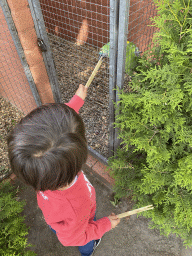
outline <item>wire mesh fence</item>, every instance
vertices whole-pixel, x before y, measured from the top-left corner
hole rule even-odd
[[[14,105],[18,107],[22,111],[26,111],[32,110],[35,104],[35,101],[32,94],[30,95],[31,91],[21,62],[13,40],[9,29],[6,21],[4,15],[2,8],[0,6],[0,33],[1,37],[0,44],[0,96],[2,96],[8,100]],[[27,102],[23,96],[24,94],[27,95]]]
[[[150,43],[154,33],[155,29],[154,27],[151,27],[152,23],[151,18],[153,18],[157,13],[153,0],[141,0],[139,1],[131,0],[130,3],[129,21],[128,28],[128,40],[135,43],[134,44],[139,48],[139,51],[144,52],[148,47]]]
[[[0,43],[0,181],[6,177],[10,174],[10,166],[8,160],[8,153],[6,140],[7,134],[10,130],[13,125],[22,117],[23,113],[17,109],[21,110],[26,107],[27,108],[31,106],[30,102],[25,102],[22,98],[22,91],[19,90],[18,87],[27,88],[28,84],[24,71],[13,41],[6,21],[1,6],[0,9],[0,34],[1,38]],[[18,89],[20,93],[20,98],[17,94]],[[17,88],[13,88],[13,84],[16,84]],[[35,101],[32,97],[30,101]],[[19,106],[17,108],[12,105]]]
[[[67,102],[74,94],[80,83],[85,84],[92,72],[98,60],[100,48],[110,41],[110,0],[59,0],[55,1],[51,0],[40,0],[40,4],[56,67],[63,102]],[[86,127],[86,136],[88,140],[88,145],[105,157],[109,156],[108,148],[109,148],[109,72],[109,59],[106,59],[93,81],[88,93],[84,106],[80,112]],[[153,29],[147,26],[150,22],[150,17],[155,16],[155,8],[152,1],[148,0],[130,0],[129,11],[128,36],[125,34],[127,40],[133,43],[138,49],[141,52],[145,51],[151,39],[153,33]],[[124,84],[127,85],[130,79],[129,74],[125,72],[124,80]],[[120,47],[125,47],[122,41]]]
[[[138,57],[142,55],[150,46],[155,30],[155,28],[151,19],[157,14],[156,8],[153,0],[137,0],[123,1],[123,0],[119,3],[123,5],[120,8],[119,28],[118,45],[118,52],[117,75],[117,86],[121,89],[125,88],[123,89],[127,92],[129,92],[129,83],[134,75],[138,62]],[[125,16],[124,12],[127,13],[128,17]],[[116,96],[116,103],[118,100],[118,96]]]
[[[109,42],[109,8],[109,0],[91,1],[66,1],[48,1],[40,0],[40,3],[46,28],[52,51],[57,72],[63,102],[68,102],[69,100],[74,94],[80,83],[85,85],[95,66],[99,58],[99,49],[104,45]],[[109,101],[109,60],[106,59],[99,70],[91,85],[84,105],[80,112],[86,127],[86,135],[88,142],[87,144],[104,156],[108,158],[108,133],[109,113],[108,109]]]

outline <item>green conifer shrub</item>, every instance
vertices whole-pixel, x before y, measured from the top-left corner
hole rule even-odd
[[[186,246],[192,246],[192,0],[154,0],[159,14],[153,19],[153,24],[157,29],[154,35],[152,44],[139,60],[136,73],[132,80],[128,85],[129,89],[129,94],[123,90],[119,91],[120,104],[116,105],[116,109],[118,114],[115,125],[119,130],[119,137],[122,141],[121,147],[117,150],[116,155],[109,160],[109,167],[116,183],[115,188],[116,194],[116,198],[125,197],[131,195],[136,202],[135,208],[152,204],[156,207],[154,210],[147,211],[142,214],[152,220],[150,226],[152,228],[158,228],[162,234],[167,235],[171,233],[178,235],[183,239]]]
[[[0,255],[5,256],[22,255],[29,256],[33,256],[37,254],[31,251],[26,251],[25,248],[33,246],[31,244],[27,244],[27,238],[24,237],[28,234],[28,229],[24,222],[25,217],[21,216],[20,214],[23,210],[23,208],[26,203],[23,201],[16,201],[16,189],[10,184],[11,183],[7,181],[0,183]]]

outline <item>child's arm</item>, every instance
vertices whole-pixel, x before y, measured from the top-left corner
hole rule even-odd
[[[111,222],[111,227],[112,229],[116,227],[120,222],[120,220],[117,215],[114,214],[114,213],[110,213],[112,214],[108,216],[108,217]]]
[[[88,225],[85,230],[81,236],[81,242],[83,243],[82,245],[86,244],[90,241],[93,240],[97,240],[101,238],[104,234],[114,228],[120,223],[120,219],[113,213],[107,217],[102,218],[96,221],[90,221],[88,224]]]
[[[72,99],[68,102],[70,103],[66,103],[66,105],[72,108],[78,113],[81,107],[83,106],[85,98],[86,98],[87,94],[87,90],[88,88],[84,86],[81,84],[80,83],[79,87],[76,92]]]
[[[68,225],[68,226],[64,228],[60,228],[60,231],[57,231],[57,236],[59,241],[65,246],[82,246],[86,244],[92,240],[96,240],[101,238],[104,234],[112,229],[112,224],[109,218],[107,216],[96,221],[91,221],[86,224],[76,223],[72,225]]]
[[[82,85],[81,83],[79,86],[79,87],[76,92],[75,95],[79,96],[81,99],[85,100],[86,96],[87,96],[87,92],[88,88],[87,87]]]

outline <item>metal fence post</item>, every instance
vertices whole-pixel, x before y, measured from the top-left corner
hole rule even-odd
[[[42,39],[46,47],[46,51],[42,51],[44,61],[49,79],[53,94],[56,103],[60,103],[62,102],[61,98],[61,94],[57,77],[54,63],[50,46],[49,41],[46,30],[39,0],[28,0],[28,1],[33,19],[34,22],[37,35],[38,38]]]
[[[119,18],[119,22],[118,41],[118,47],[117,66],[117,80],[116,84],[119,89],[123,89],[124,80],[125,70],[126,49],[127,44],[128,28],[129,16],[130,0],[120,0]],[[115,128],[115,136],[114,147],[114,151],[116,151],[120,144],[120,140],[118,138],[118,130],[119,129]],[[118,104],[119,98],[117,90],[116,93],[116,104]]]
[[[29,67],[26,59],[25,54],[23,49],[14,23],[8,4],[6,0],[1,0],[0,2],[0,6],[1,6],[6,20],[7,24],[13,40],[17,51],[23,67],[25,74],[32,92],[35,101],[38,107],[42,105],[42,103],[38,92]]]
[[[110,0],[110,50],[109,71],[109,156],[112,156],[114,153],[115,133],[114,127],[115,115],[114,102],[116,102],[116,93],[114,90],[116,87],[116,81],[117,77],[116,73],[117,69],[117,57],[118,37],[119,16],[119,1],[121,0]]]

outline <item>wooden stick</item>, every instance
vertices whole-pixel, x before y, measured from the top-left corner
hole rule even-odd
[[[148,205],[148,206],[140,208],[130,211],[117,215],[118,218],[123,218],[128,216],[133,215],[137,213],[149,210],[154,209],[153,205]]]
[[[102,55],[98,62],[90,77],[85,86],[85,87],[89,87],[89,86],[94,78],[98,70],[102,63],[103,57]]]

